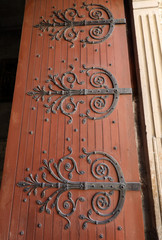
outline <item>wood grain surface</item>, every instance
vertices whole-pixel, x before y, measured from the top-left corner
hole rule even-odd
[[[73,123],[67,124],[69,118],[58,109],[55,114],[46,112],[46,108],[42,105],[48,102],[36,101],[26,94],[38,85],[49,87],[47,82],[49,75],[57,74],[61,77],[63,73],[70,70],[69,64],[74,66],[73,72],[77,75],[79,82],[84,81],[84,85],[74,84],[75,89],[92,88],[88,77],[85,73],[81,73],[83,63],[88,67],[97,67],[106,69],[114,75],[118,83],[119,88],[131,88],[131,83],[127,43],[126,24],[116,25],[111,36],[100,44],[87,44],[85,48],[80,41],[89,34],[89,26],[80,27],[85,31],[77,36],[74,47],[70,48],[71,44],[63,39],[51,41],[47,31],[43,32],[33,26],[41,21],[41,15],[45,19],[49,19],[54,5],[56,10],[63,10],[77,4],[76,8],[81,15],[87,14],[86,10],[80,8],[82,1],[62,0],[28,0],[26,4],[22,34],[14,97],[9,131],[0,199],[0,240],[10,239],[14,240],[18,239],[37,240],[78,240],[82,239],[87,240],[101,239],[110,240],[144,240],[144,234],[141,195],[140,191],[127,191],[124,205],[119,215],[110,223],[99,225],[88,223],[86,230],[81,228],[84,221],[77,217],[82,214],[86,216],[88,210],[92,209],[91,202],[93,196],[97,190],[89,190],[85,191],[75,189],[70,191],[74,201],[79,197],[84,197],[84,202],[78,201],[75,211],[69,218],[71,222],[71,227],[65,231],[64,227],[67,221],[57,213],[56,209],[52,209],[50,214],[44,212],[40,213],[36,200],[40,200],[40,189],[35,197],[33,193],[29,196],[16,184],[31,174],[38,174],[40,182],[42,172],[38,169],[43,166],[42,159],[53,159],[57,164],[61,158],[69,154],[68,146],[73,150],[71,155],[75,161],[79,172],[82,170],[86,173],[80,175],[75,171],[73,171],[72,181],[81,182],[94,182],[101,181],[93,177],[90,167],[85,158],[80,158],[83,146],[88,152],[99,151],[107,153],[117,160],[123,172],[126,182],[139,182],[138,163],[135,137],[132,99],[132,95],[121,95],[115,109],[108,117],[98,120],[87,119],[86,123],[82,124],[82,119],[79,115],[87,111],[92,96],[73,96],[74,103],[83,99],[84,104],[78,104],[77,111],[72,115]],[[125,18],[123,0],[95,1],[88,1],[86,3],[102,4],[109,8],[115,18]],[[114,209],[118,202],[119,194],[117,190],[112,197],[110,209]],[[60,209],[63,210],[63,205],[67,198],[68,191],[65,191],[60,198]],[[115,171],[110,167],[110,175],[117,181]],[[50,175],[48,171],[44,170],[50,181],[57,182]],[[52,189],[48,189],[42,202],[52,193]],[[62,175],[68,178],[66,169],[61,166]],[[70,97],[65,100],[65,108]],[[109,96],[109,105],[113,97]],[[99,115],[97,113],[93,113],[95,118]],[[98,220],[103,219],[97,215]],[[63,211],[68,212],[68,208]]]

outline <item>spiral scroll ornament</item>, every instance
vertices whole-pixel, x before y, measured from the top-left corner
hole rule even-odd
[[[91,202],[92,209],[88,209],[87,215],[81,215],[78,217],[82,220],[85,220],[82,226],[86,230],[88,223],[97,224],[105,224],[110,222],[114,220],[118,216],[121,211],[124,204],[126,191],[129,190],[140,190],[140,183],[126,183],[121,169],[117,161],[113,157],[106,153],[98,151],[88,152],[83,147],[83,153],[85,154],[80,155],[80,159],[84,158],[88,161],[86,162],[91,165],[91,172],[94,178],[98,180],[104,180],[104,182],[92,183],[87,188],[91,189],[95,186],[99,190],[103,191],[97,191],[93,196]],[[119,194],[117,203],[114,209],[111,208],[112,197],[113,197],[115,191],[118,191]],[[115,170],[118,182],[114,181],[110,174],[110,166]],[[101,217],[104,219],[97,218],[97,216]]]
[[[87,90],[87,95],[91,95],[94,96],[90,99],[89,104],[90,109],[87,109],[86,113],[81,113],[79,116],[83,118],[82,122],[85,123],[87,119],[93,120],[97,120],[105,118],[111,114],[114,110],[116,106],[119,99],[119,95],[122,94],[130,94],[132,93],[131,89],[127,88],[119,88],[117,82],[117,81],[113,75],[107,70],[103,68],[97,67],[89,67],[89,68],[84,65],[83,64],[83,69],[81,72],[86,74],[89,78],[90,85],[95,88],[92,90]],[[94,117],[94,113],[96,114]]]

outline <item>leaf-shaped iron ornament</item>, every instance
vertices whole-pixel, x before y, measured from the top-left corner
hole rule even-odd
[[[124,203],[126,191],[140,191],[140,183],[136,182],[126,182],[121,169],[117,161],[113,157],[106,153],[100,151],[88,152],[83,147],[83,154],[79,157],[82,159],[86,159],[88,164],[90,165],[90,170],[93,178],[100,180],[93,182],[77,182],[71,181],[72,177],[65,177],[61,172],[61,166],[66,160],[66,162],[63,168],[71,174],[74,170],[80,175],[84,174],[84,171],[78,171],[75,160],[71,157],[72,149],[69,147],[70,154],[67,155],[59,160],[58,163],[54,163],[53,159],[49,160],[43,160],[43,166],[39,169],[43,172],[41,176],[43,180],[39,181],[38,173],[34,176],[31,174],[22,181],[17,183],[17,187],[22,187],[24,191],[29,195],[33,192],[34,196],[38,194],[38,189],[41,189],[40,196],[43,200],[37,200],[36,203],[40,206],[39,211],[40,213],[44,211],[50,215],[52,209],[55,208],[58,215],[67,220],[67,224],[65,225],[65,229],[68,229],[71,225],[69,217],[75,212],[78,202],[84,202],[85,198],[80,196],[73,201],[72,190],[80,190],[87,191],[96,190],[95,194],[93,194],[91,201],[91,209],[88,210],[86,215],[80,213],[79,218],[84,221],[82,227],[83,229],[87,229],[88,223],[95,224],[105,224],[114,220],[120,213]],[[114,210],[111,203],[115,191],[118,191],[118,199]],[[63,202],[61,208],[60,203],[61,195],[67,191],[66,199]],[[117,180],[116,182],[110,174],[115,171]],[[54,190],[51,194],[52,188]],[[50,193],[48,194],[49,189]]]
[[[58,10],[59,11],[53,10],[52,12],[51,19],[44,19],[38,24],[33,27],[39,28],[42,31],[50,31],[51,40],[58,40],[58,41],[62,38],[67,41],[71,43],[70,47],[74,47],[74,41],[77,39],[80,32],[84,32],[84,26],[90,26],[89,35],[84,38],[80,40],[84,48],[88,44],[93,44],[100,43],[106,40],[112,33],[114,29],[115,24],[125,24],[127,20],[123,19],[114,19],[114,18],[110,10],[106,6],[99,4],[92,4],[94,3],[88,4],[84,2],[81,8],[85,10],[85,15],[80,15],[76,7],[76,3],[72,8],[68,8],[64,11]],[[88,14],[86,14],[87,10]]]
[[[45,86],[39,86],[35,87],[32,91],[27,92],[28,95],[33,97],[37,101],[41,100],[44,101],[46,96],[47,103],[43,105],[46,109],[46,112],[49,113],[51,112],[55,114],[59,110],[65,115],[69,117],[68,124],[72,123],[72,116],[77,110],[78,104],[84,104],[85,101],[83,100],[84,96],[89,96],[88,100],[89,102],[89,109],[87,109],[85,113],[81,113],[79,116],[83,118],[82,122],[86,123],[87,119],[93,120],[97,120],[105,118],[111,114],[114,110],[117,104],[120,95],[124,94],[132,94],[132,88],[119,88],[116,80],[114,76],[107,70],[103,68],[97,67],[91,67],[87,68],[84,64],[83,66],[83,70],[79,71],[84,74],[84,78],[89,78],[84,81],[79,81],[77,75],[73,72],[74,68],[73,65],[70,65],[72,71],[64,72],[60,78],[58,75],[49,75],[49,79],[45,82],[50,82],[47,91]],[[83,88],[77,89],[73,89],[76,83],[78,86],[83,84],[87,81],[88,89]],[[75,96],[81,96],[81,100],[75,101]]]

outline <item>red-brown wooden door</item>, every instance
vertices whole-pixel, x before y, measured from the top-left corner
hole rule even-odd
[[[10,239],[75,240],[79,239],[132,240],[140,240],[144,239],[141,196],[139,180],[137,154],[135,140],[131,90],[131,84],[125,21],[124,4],[122,0],[81,1],[63,0],[27,0],[26,4],[14,97],[10,125],[0,199],[0,240]]]

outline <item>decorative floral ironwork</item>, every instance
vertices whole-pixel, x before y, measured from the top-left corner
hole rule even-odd
[[[33,192],[34,195],[37,195],[38,191],[37,191],[39,187],[41,190],[40,194],[41,198],[46,198],[44,201],[38,200],[35,202],[40,206],[39,213],[44,211],[49,214],[51,213],[51,209],[55,208],[58,214],[62,217],[67,220],[67,224],[65,225],[65,229],[68,229],[71,225],[69,218],[75,211],[77,206],[78,201],[83,202],[85,201],[84,197],[78,197],[75,201],[72,199],[72,195],[71,191],[75,189],[88,191],[89,190],[97,190],[95,194],[92,196],[91,203],[92,209],[89,209],[86,216],[82,214],[79,217],[80,219],[85,220],[82,226],[84,230],[88,223],[97,224],[104,224],[113,221],[117,217],[121,210],[123,206],[125,199],[125,195],[126,191],[136,191],[140,190],[140,183],[126,182],[125,181],[122,171],[117,161],[111,156],[106,153],[98,151],[88,153],[83,147],[83,153],[79,158],[86,158],[88,163],[90,165],[92,176],[96,179],[105,181],[101,182],[76,182],[67,179],[61,172],[61,164],[67,160],[69,161],[65,163],[64,169],[69,172],[68,177],[70,179],[72,179],[72,175],[71,173],[75,170],[78,174],[82,175],[85,171],[78,171],[76,164],[76,161],[69,155],[72,153],[72,149],[69,147],[70,154],[64,157],[59,160],[58,164],[53,163],[53,159],[49,160],[43,160],[43,165],[40,169],[40,171],[44,170],[41,176],[44,181],[43,182],[38,180],[38,173],[33,178],[32,174],[25,178],[25,181],[18,182],[16,186],[24,188],[23,190],[29,195]],[[114,209],[112,211],[111,204],[111,198],[115,191],[119,191],[117,203]],[[117,178],[117,183],[110,175],[110,167],[113,167],[115,170]],[[62,194],[68,190],[67,199],[64,200],[62,204],[62,209],[60,206],[60,199]],[[55,189],[48,197],[45,196],[48,190]],[[49,177],[53,177],[51,178],[58,182],[55,182],[49,180]],[[100,218],[96,219],[98,215]],[[52,201],[51,205],[48,204]],[[103,220],[101,220],[102,216]]]
[[[68,124],[72,123],[72,117],[71,115],[76,112],[79,103],[83,104],[85,102],[82,100],[80,100],[75,103],[73,98],[72,96],[76,95],[80,95],[80,90],[72,90],[73,86],[74,88],[74,83],[76,83],[80,85],[81,85],[85,82],[79,82],[77,77],[75,73],[72,72],[74,68],[73,65],[70,65],[71,71],[67,71],[66,73],[62,74],[61,78],[56,75],[49,75],[49,80],[45,81],[48,83],[48,82],[53,83],[48,85],[48,91],[45,90],[45,86],[39,86],[39,85],[32,90],[34,91],[31,91],[27,92],[28,95],[33,97],[36,101],[42,100],[43,101],[45,100],[45,96],[47,96],[47,104],[44,104],[45,109],[46,107],[46,112],[49,113],[51,112],[55,114],[59,109],[64,115],[65,115],[69,117]],[[58,98],[53,101],[52,100],[53,95],[54,96],[59,96]],[[53,89],[53,85],[59,89],[58,91]],[[64,101],[67,100],[68,102]]]
[[[33,97],[36,101],[42,100],[43,102],[47,96],[47,104],[44,104],[47,113],[56,113],[59,109],[65,115],[69,117],[68,124],[72,123],[72,115],[76,112],[79,103],[83,104],[84,102],[82,99],[76,102],[74,100],[73,96],[82,96],[82,97],[86,95],[93,96],[89,102],[90,109],[87,109],[86,113],[81,113],[79,116],[83,118],[82,122],[85,123],[87,119],[96,120],[105,118],[113,112],[117,104],[120,94],[131,94],[132,90],[129,88],[119,88],[116,80],[114,76],[110,72],[103,68],[95,67],[86,68],[83,64],[83,70],[81,70],[81,73],[85,73],[89,78],[89,85],[93,88],[89,89],[81,89],[73,90],[74,84],[82,85],[84,82],[78,80],[77,75],[73,71],[74,68],[71,64],[70,66],[72,70],[67,72],[63,74],[61,78],[56,75],[49,75],[49,80],[46,82],[52,82],[48,86],[48,92],[45,88],[45,86],[40,87],[40,86],[34,87],[33,91],[29,91],[27,94]],[[58,90],[53,89],[53,85],[54,86],[60,89]],[[58,96],[58,98],[54,100],[52,98]],[[111,100],[109,97],[111,94]]]
[[[92,26],[89,31],[89,36],[81,40],[84,47],[87,44],[91,44],[100,43],[104,41],[112,34],[115,24],[122,24],[126,23],[126,19],[114,19],[112,14],[108,8],[100,4],[86,4],[84,1],[81,8],[87,10],[88,14],[87,18],[91,20],[87,20],[84,15],[80,15],[78,11],[75,7],[69,8],[62,12],[61,10],[57,11],[53,11],[51,16],[51,20],[47,20],[43,19],[40,23],[34,26],[34,27],[38,28],[42,31],[47,31],[51,30],[50,37],[51,35],[51,40],[59,40],[62,38],[67,41],[71,43],[71,47],[74,47],[74,42],[77,38],[80,32],[84,32],[84,29],[76,30],[77,27]],[[78,21],[80,18],[85,20]]]
[[[50,189],[56,189],[54,188],[58,189],[55,191],[44,201],[37,200],[36,203],[40,206],[39,211],[39,212],[43,212],[44,211],[49,214],[51,213],[50,209],[56,208],[57,213],[62,217],[66,219],[69,222],[65,225],[65,229],[68,229],[70,226],[70,221],[67,217],[71,216],[76,209],[77,203],[79,201],[83,202],[84,198],[83,197],[79,197],[74,201],[72,198],[72,193],[70,192],[69,191],[67,195],[68,199],[64,201],[63,206],[64,209],[69,209],[69,213],[64,213],[60,210],[59,206],[59,202],[61,194],[66,191],[70,189],[77,188],[82,188],[81,183],[78,183],[74,184],[64,177],[61,172],[61,166],[66,160],[66,165],[65,163],[64,168],[68,173],[68,178],[72,180],[72,173],[74,170],[80,175],[84,174],[84,171],[78,171],[77,167],[76,162],[70,155],[72,154],[72,150],[69,146],[68,149],[70,152],[69,154],[59,160],[58,164],[54,163],[53,165],[54,160],[50,159],[49,161],[45,160],[43,160],[43,164],[44,164],[40,169],[40,171],[45,170],[56,180],[59,182],[52,182],[47,179],[47,175],[44,171],[41,176],[44,181],[45,182],[39,182],[38,179],[38,174],[36,174],[33,178],[33,174],[29,174],[29,177],[26,177],[24,181],[17,184],[19,187],[23,187],[28,196],[33,192],[34,195],[37,195],[37,189],[39,188],[43,189],[40,194],[41,198],[45,198],[46,192]],[[51,204],[50,208],[48,207],[49,203],[53,200],[52,204]],[[55,169],[57,174],[55,174],[53,168]]]

